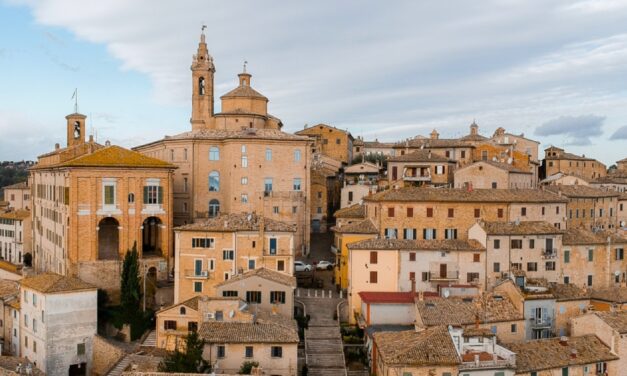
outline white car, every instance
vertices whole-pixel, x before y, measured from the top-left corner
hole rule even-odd
[[[294,264],[294,270],[297,272],[307,271],[311,271],[312,270],[312,266],[301,261],[295,261]]]
[[[316,269],[321,270],[332,270],[335,264],[329,261],[323,260],[316,264]]]

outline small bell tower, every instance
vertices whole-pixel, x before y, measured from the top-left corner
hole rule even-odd
[[[67,124],[67,147],[71,147],[77,145],[84,144],[85,142],[86,126],[85,122],[86,116],[76,112],[66,116]]]
[[[197,52],[193,57],[193,61],[191,66],[192,74],[192,111],[191,122],[193,130],[212,128],[214,111],[214,78],[215,68],[213,62],[213,58],[209,55],[205,39],[204,29],[207,27],[203,25]]]

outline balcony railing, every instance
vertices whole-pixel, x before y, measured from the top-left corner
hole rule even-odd
[[[209,279],[211,275],[210,271],[206,270],[205,270],[186,269],[184,273],[185,277],[189,279]]]
[[[429,280],[432,281],[451,281],[458,280],[459,278],[459,271],[447,271],[445,272],[437,270],[438,271],[430,271],[429,274]]]
[[[530,319],[530,327],[533,328],[548,328],[552,327],[552,319],[547,317],[548,318],[541,318],[543,319],[535,318],[535,317]]]
[[[497,359],[499,360],[480,361],[464,362],[459,366],[460,370],[472,369],[485,368],[502,368],[515,367],[515,359]]]
[[[553,259],[557,257],[557,249],[553,248],[550,248],[546,249],[542,249],[542,258],[545,259]]]
[[[410,175],[405,175],[404,177],[403,175],[403,180],[408,181],[431,181],[431,177],[430,175],[422,176],[418,175],[414,176]]]

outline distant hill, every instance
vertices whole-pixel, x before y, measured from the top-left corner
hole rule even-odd
[[[26,181],[28,177],[28,173],[27,169],[35,163],[31,161],[20,161],[16,162],[12,161],[4,161],[0,163],[0,200],[4,200],[4,196],[2,188],[3,187],[21,182]]]

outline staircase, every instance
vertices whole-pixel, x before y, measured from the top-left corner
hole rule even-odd
[[[119,361],[115,366],[115,367],[111,369],[107,375],[108,376],[120,376],[129,365],[131,361],[130,355],[127,355]]]
[[[144,340],[141,345],[144,347],[156,347],[156,331],[154,330],[152,330]]]

